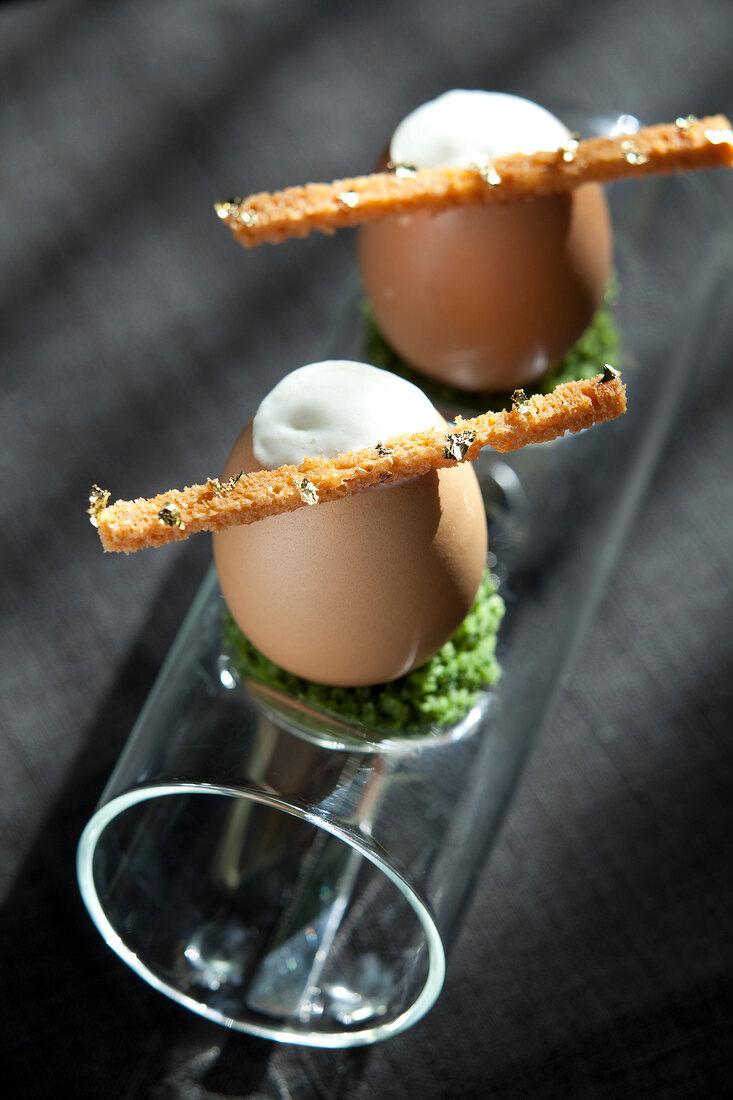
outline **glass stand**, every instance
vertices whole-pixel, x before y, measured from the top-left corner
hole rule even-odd
[[[629,412],[611,424],[501,458],[485,452],[476,464],[489,520],[491,546],[507,611],[500,638],[501,680],[461,722],[449,729],[426,728],[404,738],[350,724],[235,673],[222,647],[222,600],[212,571],[202,587],[78,848],[80,890],[92,918],[111,947],[152,986],[207,1018],[259,1036],[326,1047],[354,1046],[393,1035],[417,1021],[435,1001],[444,979],[445,957],[534,737],[604,587],[691,380],[715,351],[715,318],[727,289],[715,202],[704,177],[623,183],[610,188],[620,292],[617,319],[622,332]],[[354,301],[330,355],[361,358],[358,308]],[[655,273],[663,269],[679,288],[678,301],[660,300]]]

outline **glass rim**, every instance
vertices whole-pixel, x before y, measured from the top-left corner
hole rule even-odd
[[[128,790],[99,805],[83,830],[77,847],[76,872],[82,899],[89,914],[105,942],[124,962],[154,989],[196,1014],[233,1030],[270,1040],[314,1047],[337,1049],[367,1045],[399,1033],[412,1026],[428,1012],[440,995],[446,972],[446,951],[436,923],[428,906],[410,885],[406,878],[372,848],[335,821],[329,821],[314,812],[261,791],[215,784],[183,782],[166,782]],[[203,795],[249,800],[297,818],[325,831],[356,851],[386,876],[410,905],[422,929],[428,950],[428,972],[420,993],[410,1006],[393,1020],[356,1031],[336,1030],[320,1033],[298,1029],[292,1026],[269,1026],[228,1016],[176,988],[147,967],[127,944],[108,918],[96,891],[93,870],[94,853],[104,831],[113,820],[132,807],[147,801],[177,795]]]

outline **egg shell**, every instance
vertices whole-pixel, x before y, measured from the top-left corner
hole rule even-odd
[[[361,227],[358,239],[359,261],[365,293],[382,336],[404,360],[427,376],[467,391],[509,392],[536,380],[575,344],[604,298],[612,263],[612,228],[603,188],[589,183],[570,193],[516,203],[466,207],[438,212],[398,215]]]
[[[481,578],[487,549],[485,512],[477,479],[469,463],[411,480],[359,493],[336,502],[309,506],[253,524],[231,528],[214,534],[214,556],[223,595],[240,629],[266,656],[290,672],[315,682],[352,687],[390,681],[423,664],[451,636],[472,606]],[[241,434],[224,469],[224,477],[260,468],[252,452],[251,423]]]

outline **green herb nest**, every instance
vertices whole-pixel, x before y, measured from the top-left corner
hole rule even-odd
[[[485,570],[473,607],[450,640],[424,665],[405,676],[386,684],[354,688],[332,687],[308,681],[290,674],[264,656],[241,632],[229,613],[225,613],[223,637],[225,652],[231,667],[241,678],[249,678],[284,692],[341,719],[391,734],[405,734],[432,726],[447,728],[465,717],[486,689],[496,684],[501,676],[496,654],[497,635],[506,606],[498,592],[496,576]]]

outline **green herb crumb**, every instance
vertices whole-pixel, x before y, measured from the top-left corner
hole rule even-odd
[[[225,613],[223,635],[224,649],[232,669],[240,675],[287,693],[332,715],[390,734],[406,734],[432,726],[443,727],[451,726],[466,716],[485,690],[499,682],[500,669],[496,654],[497,635],[506,606],[498,592],[495,575],[485,570],[473,607],[450,640],[425,664],[407,675],[387,684],[354,688],[332,687],[304,680],[287,672],[264,656],[242,633],[229,613]]]

